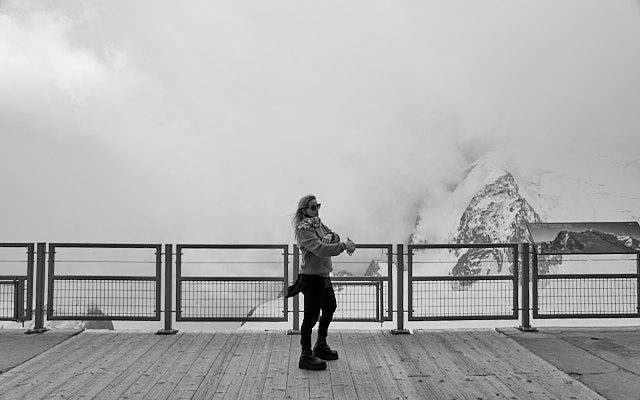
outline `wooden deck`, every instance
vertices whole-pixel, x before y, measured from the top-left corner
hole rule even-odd
[[[334,331],[330,332],[329,344],[340,353],[340,360],[329,362],[328,370],[312,372],[298,369],[299,336],[288,336],[281,332],[244,331],[222,332],[181,332],[176,335],[163,336],[150,333],[107,331],[86,331],[60,344],[0,376],[0,399],[164,399],[361,399],[365,400],[412,399],[603,399],[599,395],[495,330],[473,330],[417,331],[412,335],[393,335],[386,330],[364,331]]]

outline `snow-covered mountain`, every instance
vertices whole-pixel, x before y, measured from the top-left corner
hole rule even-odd
[[[415,243],[514,243],[531,241],[525,223],[566,221],[637,220],[640,213],[640,194],[631,183],[631,177],[640,178],[640,165],[637,160],[623,163],[604,157],[597,157],[584,163],[573,160],[567,162],[568,167],[556,174],[547,169],[519,168],[500,154],[492,152],[484,155],[470,166],[461,182],[445,199],[447,211],[438,221],[441,225],[438,230],[432,227],[434,213],[427,204],[421,211],[411,241]],[[462,249],[437,256],[437,260],[446,260],[453,265],[447,272],[454,276],[504,274],[511,272],[502,270],[505,265],[510,265],[506,251],[491,249]],[[562,262],[562,256],[549,256],[539,262],[540,273],[547,273],[557,269]],[[632,247],[634,238],[626,238]]]
[[[601,157],[580,162],[567,156],[563,168],[554,171],[551,167],[526,168],[509,161],[499,153],[488,153],[474,162],[468,169],[456,187],[433,202],[425,203],[419,213],[416,225],[411,235],[411,244],[438,243],[508,243],[531,242],[525,223],[583,221],[640,221],[640,191],[632,184],[640,178],[640,160],[623,161]],[[507,251],[490,249],[463,249],[456,251],[442,250],[414,255],[414,275],[504,275],[512,272],[504,267],[512,265]],[[546,273],[577,271],[596,272],[603,266],[597,260],[583,265],[575,262],[567,262],[562,266],[563,256],[558,255],[539,260],[539,272]],[[366,270],[364,276],[385,276],[388,264],[373,259]],[[639,242],[631,237],[618,237],[617,242],[638,249]],[[361,298],[345,286],[338,295],[348,298]],[[337,271],[335,277],[352,276],[348,271]],[[249,321],[242,329],[263,325]],[[451,291],[459,291],[466,288],[462,282],[459,287],[451,287]],[[373,302],[358,302],[358,304],[368,304]],[[370,310],[362,310],[363,316]]]
[[[640,250],[638,245],[640,242],[629,236],[618,236],[592,229],[579,232],[563,230],[559,232],[553,241],[540,243],[540,251],[547,253],[559,252],[566,253],[581,253],[585,251],[596,253],[631,253]]]
[[[517,243],[526,242],[530,240],[526,224],[543,222],[540,216],[523,196],[520,192],[518,184],[511,173],[505,171],[504,175],[498,177],[494,182],[487,184],[474,195],[461,217],[457,233],[451,242],[460,244],[471,243]],[[458,276],[501,274],[512,274],[511,252],[505,249],[487,248],[472,248],[455,251],[458,261],[451,271],[451,275]],[[551,268],[561,263],[561,256],[547,258],[539,262],[539,271],[547,274]],[[503,270],[505,265],[509,266],[509,271]]]
[[[565,154],[536,162],[522,163],[515,154],[511,159],[498,152],[489,152],[472,163],[453,190],[432,201],[425,203],[418,213],[416,226],[411,235],[411,243],[452,243],[460,233],[461,218],[474,201],[476,208],[483,206],[479,193],[484,190],[487,194],[498,194],[499,186],[518,194],[544,222],[596,221],[640,221],[640,188],[634,182],[640,181],[640,158],[625,160],[613,156]],[[510,201],[518,201],[518,196],[514,196]]]
[[[388,275],[388,263],[382,262],[380,260],[374,259],[370,263],[367,269],[364,274],[365,277],[380,277]]]
[[[630,236],[625,235],[623,236],[618,236],[617,239],[619,242],[630,248],[635,250],[640,251],[640,240],[638,240]]]

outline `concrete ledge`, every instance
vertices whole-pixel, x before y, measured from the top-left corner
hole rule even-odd
[[[640,327],[624,327],[622,328],[539,328],[539,332],[523,332],[514,328],[496,329],[522,346],[603,396],[610,400],[624,400],[640,398],[640,335]]]

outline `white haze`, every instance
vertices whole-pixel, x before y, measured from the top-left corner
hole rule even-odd
[[[630,1],[377,1],[193,1],[186,3],[163,1],[51,1],[0,1],[0,170],[2,242],[33,241],[203,243],[293,243],[289,220],[301,195],[315,193],[323,205],[321,216],[331,228],[360,242],[406,243],[415,223],[417,210],[429,203],[441,208],[471,162],[488,150],[501,151],[529,166],[550,163],[561,171],[563,153],[585,159],[600,152],[634,160],[640,138],[640,13],[636,2]]]

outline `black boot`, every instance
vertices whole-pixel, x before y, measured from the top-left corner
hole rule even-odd
[[[327,366],[326,362],[314,356],[312,351],[310,347],[303,346],[299,362],[299,369],[316,370],[326,370]]]
[[[338,360],[338,352],[330,348],[326,342],[326,338],[321,338],[319,337],[315,345],[313,350],[313,354],[317,357],[324,360]]]

